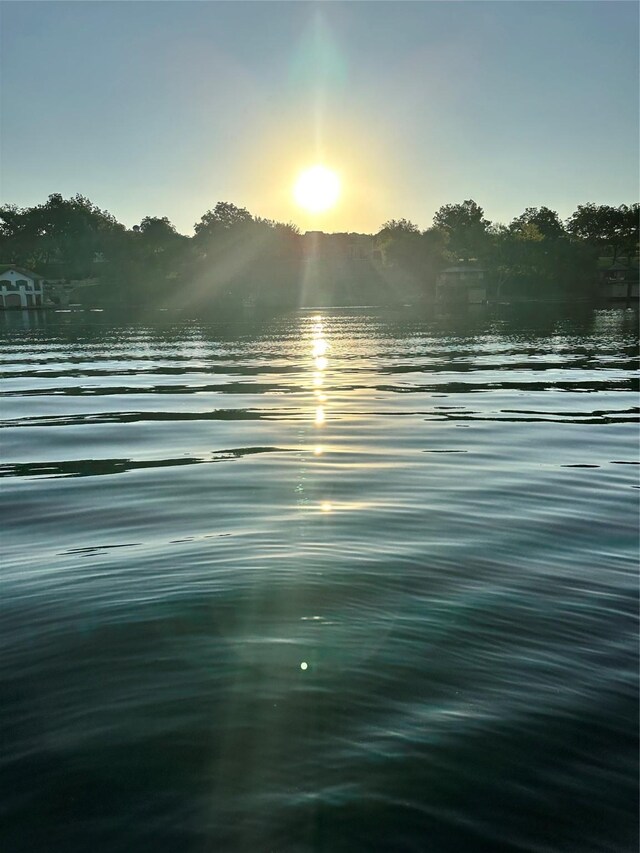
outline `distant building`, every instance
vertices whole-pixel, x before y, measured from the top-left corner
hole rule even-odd
[[[638,266],[629,263],[617,262],[600,271],[600,293],[603,298],[609,300],[637,300],[640,294]]]
[[[37,273],[15,266],[5,265],[0,267],[0,309],[25,309],[43,306],[44,290],[44,278]]]
[[[302,236],[303,246],[303,258],[318,258],[324,260],[373,260],[376,248],[373,236],[359,233],[326,233],[319,231],[308,231]]]
[[[436,284],[436,300],[440,303],[471,304],[482,304],[487,301],[488,289],[485,270],[479,267],[467,265],[450,266],[440,272]]]

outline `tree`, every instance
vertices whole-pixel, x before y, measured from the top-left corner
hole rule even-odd
[[[531,207],[526,208],[523,214],[513,220],[509,226],[511,231],[516,232],[522,232],[528,226],[535,226],[543,239],[556,239],[565,235],[565,229],[556,211],[544,206],[539,208]]]
[[[378,235],[395,234],[395,235],[402,234],[419,233],[419,229],[417,225],[410,221],[404,218],[397,220],[393,219],[389,220],[383,224]]]
[[[31,208],[21,209],[8,205],[0,209],[3,254],[12,255],[11,259],[29,265],[47,264],[53,262],[66,266],[67,273],[79,276],[88,274],[97,254],[107,257],[114,243],[124,232],[124,227],[109,213],[100,209],[88,199],[80,194],[65,200],[60,193],[49,195],[45,203]]]
[[[574,237],[585,240],[601,247],[606,241],[611,229],[611,214],[614,209],[605,205],[597,205],[593,203],[588,203],[584,205],[579,205],[567,222],[567,229]]]
[[[408,276],[410,292],[405,293],[407,298],[422,297],[435,288],[436,278],[446,259],[446,235],[438,229],[433,228],[421,233],[417,225],[405,219],[387,221],[376,236],[376,243],[386,261],[391,267],[401,271],[403,276]]]
[[[167,217],[154,217],[146,216],[141,222],[138,227],[141,234],[169,238],[177,233],[175,227]]]
[[[298,226],[291,222],[285,223],[270,219],[261,217],[254,217],[253,222],[258,226],[260,226],[281,234],[296,235],[300,235],[300,230]]]
[[[420,232],[418,226],[406,219],[396,220],[392,219],[384,223],[376,236],[376,243],[386,261],[391,264],[410,270],[419,262],[418,257],[420,253]]]
[[[640,204],[636,203],[630,206],[622,205],[622,220],[620,232],[621,244],[621,249],[626,253],[627,257],[638,255],[640,236]]]
[[[470,199],[462,203],[445,205],[439,208],[434,216],[433,225],[445,234],[450,249],[456,256],[467,260],[482,255],[488,246],[487,233],[490,223],[484,216],[484,210],[474,201]]]
[[[614,262],[620,252],[625,252],[628,256],[636,253],[638,241],[638,226],[639,204],[634,204],[630,206],[622,205],[616,208],[608,205],[597,205],[592,202],[579,206],[567,221],[567,229],[574,237],[584,240],[597,248],[600,252],[609,251],[613,257]]]
[[[510,295],[536,299],[555,298],[559,295],[571,293],[579,297],[589,296],[590,288],[594,287],[596,266],[592,250],[582,241],[570,240],[566,234],[549,237],[542,233],[541,226],[553,219],[545,215],[536,222],[535,208],[532,215],[524,214],[513,221],[509,227],[497,226],[491,229],[492,246],[488,258],[488,266],[493,280],[500,296]],[[557,230],[551,225],[551,234]]]
[[[173,248],[180,242],[187,239],[178,234],[174,226],[167,217],[152,217],[146,216],[141,222],[139,226],[134,226],[134,230],[139,235],[141,243],[147,251],[157,254],[162,253]]]
[[[229,231],[253,222],[253,216],[244,208],[240,208],[231,203],[225,202],[218,202],[213,209],[206,212],[194,226],[195,236],[201,240],[211,237],[220,232]]]
[[[26,211],[13,204],[7,204],[0,207],[0,262],[13,263],[24,265],[28,265],[29,253],[33,240],[27,229],[27,222]]]
[[[293,223],[285,223],[274,220],[259,217],[255,217],[250,225],[244,226],[242,230],[250,244],[250,248],[257,250],[258,254],[269,258],[294,259],[299,257],[301,242],[300,229]]]

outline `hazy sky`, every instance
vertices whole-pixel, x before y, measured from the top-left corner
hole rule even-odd
[[[376,231],[386,219],[408,217],[425,229],[439,205],[474,197],[493,221],[508,221],[528,206],[550,205],[566,218],[579,202],[630,203],[638,199],[638,4],[634,2],[256,2],[6,2],[2,2],[1,200],[24,206],[42,202],[50,192],[82,193],[130,227],[146,215],[168,216],[183,234],[220,199],[246,207],[254,214],[297,223],[304,229]],[[341,173],[343,201],[332,211],[313,219],[296,209],[290,190],[299,169],[320,160]]]

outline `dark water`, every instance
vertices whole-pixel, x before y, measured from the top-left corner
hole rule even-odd
[[[637,313],[614,310],[565,315],[442,320],[363,310],[300,312],[270,321],[221,325],[158,314],[156,322],[120,323],[101,313],[0,316],[2,388],[1,763],[3,853],[23,851],[475,851],[632,851],[637,845],[638,361]]]

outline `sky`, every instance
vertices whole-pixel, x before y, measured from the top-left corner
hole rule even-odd
[[[349,2],[69,2],[1,2],[0,6],[0,201],[25,206],[42,203],[50,193],[83,194],[131,228],[145,216],[167,216],[182,233],[190,234],[203,212],[226,200],[260,216],[295,223],[305,230],[376,232],[386,220],[405,217],[426,229],[439,206],[474,198],[491,221],[507,223],[529,206],[548,205],[565,218],[581,203],[632,204],[639,196],[638,4],[634,2]],[[312,216],[296,206],[291,189],[300,170],[319,162],[336,171],[342,182],[341,200],[332,210]]]

